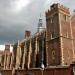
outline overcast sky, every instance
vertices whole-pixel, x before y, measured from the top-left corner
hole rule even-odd
[[[51,4],[55,2],[59,2],[59,3],[63,4],[71,9],[72,12],[75,8],[75,0],[0,0],[0,44],[9,43],[7,42],[11,43],[16,42],[18,40],[19,40],[23,39],[25,30],[29,30],[33,33],[35,33],[37,29],[38,21],[40,14],[41,13],[43,17],[45,12],[47,10]]]

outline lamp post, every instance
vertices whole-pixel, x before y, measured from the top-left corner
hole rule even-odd
[[[41,64],[42,75],[43,75],[44,68],[44,64]]]

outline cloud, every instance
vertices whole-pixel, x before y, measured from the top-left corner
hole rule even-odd
[[[12,42],[15,40],[21,39],[25,36],[23,35],[25,30],[31,30],[34,34],[36,31],[36,30],[38,22],[39,16],[43,9],[45,2],[45,0],[40,0],[42,1],[38,0],[36,1],[34,0],[30,0],[29,4],[27,4],[29,5],[24,7],[24,5],[22,9],[23,10],[21,10],[17,12],[18,13],[14,12],[13,7],[14,9],[16,8],[12,5],[14,5],[14,1],[16,0],[4,0],[0,0],[0,43],[4,43],[9,41]],[[43,4],[42,6],[40,5]],[[15,1],[19,1],[17,0]]]
[[[4,0],[0,0],[0,44],[4,44],[6,42],[10,41],[11,43],[15,40],[18,41],[16,40],[20,40],[24,38],[24,34],[25,30],[29,30],[33,32],[31,33],[35,33],[37,29],[38,21],[40,14],[41,12],[44,16],[44,20],[45,18],[45,11],[49,8],[51,4],[55,2],[59,2],[71,8],[72,8],[72,10],[74,9],[75,5],[74,6],[75,2],[75,1],[71,1],[65,0],[67,1],[63,0],[64,1],[60,0],[21,0],[23,3],[21,1],[20,3],[20,0]],[[22,5],[24,2],[25,5],[22,6]],[[26,2],[27,1],[29,2]]]
[[[75,8],[75,0],[70,0],[72,1],[66,0],[60,0],[60,3],[68,7],[69,9],[70,7],[70,10],[72,13]]]

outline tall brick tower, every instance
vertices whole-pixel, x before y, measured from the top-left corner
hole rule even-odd
[[[47,64],[48,66],[53,65],[68,65],[72,62],[73,56],[73,50],[72,35],[72,30],[71,32],[72,29],[71,28],[70,15],[69,9],[65,7],[64,6],[57,3],[58,4],[53,4],[50,9],[50,11],[49,9],[47,13],[46,11],[46,29],[47,27],[46,33],[47,31],[46,38],[46,45],[47,43],[46,47],[47,59]]]

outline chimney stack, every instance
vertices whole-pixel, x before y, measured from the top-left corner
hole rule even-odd
[[[25,38],[29,38],[31,36],[31,32],[29,31],[25,31]]]
[[[5,51],[10,51],[10,45],[5,45]]]

